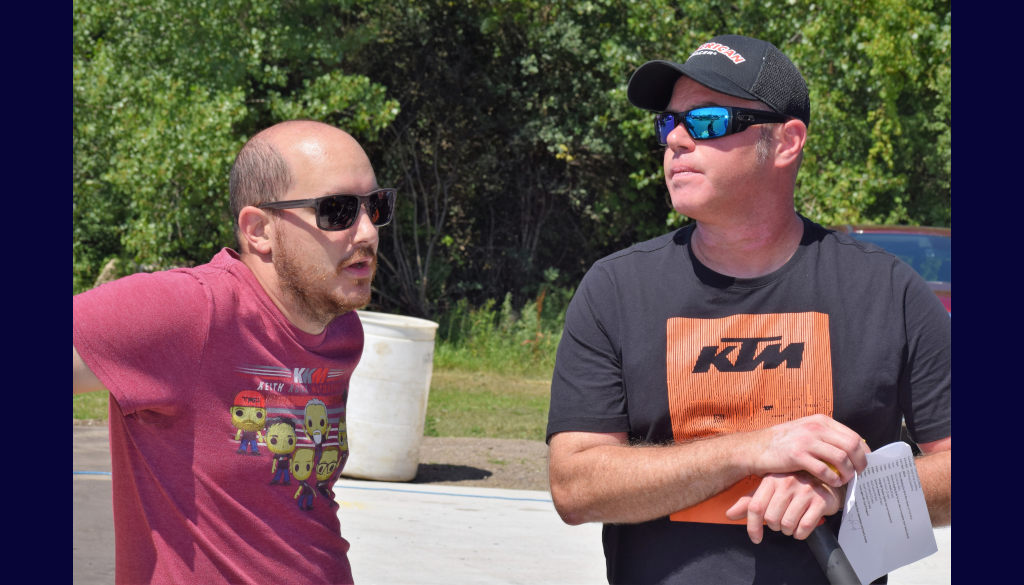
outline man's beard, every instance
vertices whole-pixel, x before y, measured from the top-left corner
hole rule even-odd
[[[295,303],[295,310],[318,323],[325,326],[335,318],[351,311],[365,307],[371,301],[371,293],[369,285],[376,273],[377,263],[376,255],[372,247],[366,245],[358,247],[350,256],[332,270],[322,265],[312,265],[304,262],[301,255],[294,253],[286,241],[279,239],[274,254],[273,262],[282,291]],[[371,262],[371,274],[366,280],[366,293],[350,293],[334,290],[331,285],[338,277],[344,267],[353,259],[361,259]],[[359,283],[365,282],[362,278]]]

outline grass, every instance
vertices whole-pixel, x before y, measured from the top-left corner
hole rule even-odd
[[[544,440],[549,402],[550,377],[526,377],[514,375],[442,369],[433,371],[426,415],[424,435],[439,437],[478,437]]]
[[[73,420],[106,420],[108,416],[108,393],[104,391],[73,395]]]

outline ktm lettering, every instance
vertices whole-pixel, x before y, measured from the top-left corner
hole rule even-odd
[[[793,369],[801,367],[804,346],[804,342],[790,343],[784,350],[781,343],[775,343],[763,346],[758,354],[759,345],[782,340],[781,336],[765,338],[721,338],[723,346],[707,346],[702,349],[691,373],[707,373],[713,365],[719,372],[750,372],[763,365],[763,369],[775,369],[785,361],[787,368]],[[734,362],[727,358],[738,348]]]
[[[298,384],[321,383],[327,380],[328,368],[293,368],[293,382]]]

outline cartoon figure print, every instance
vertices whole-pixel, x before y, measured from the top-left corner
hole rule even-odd
[[[266,446],[273,454],[273,460],[271,470],[273,477],[269,484],[277,484],[290,485],[290,466],[292,455],[296,448],[296,424],[292,419],[284,417],[276,417],[267,420]]]
[[[266,404],[263,395],[256,391],[246,390],[238,393],[235,397],[230,410],[232,425],[238,429],[234,439],[240,441],[237,453],[242,454],[246,452],[247,447],[250,455],[259,455],[258,443],[263,441],[262,430],[264,429],[266,413]]]
[[[315,495],[314,489],[308,485],[307,481],[312,474],[314,466],[314,449],[310,448],[298,448],[294,454],[291,467],[293,477],[299,482],[299,486],[293,497],[297,502],[299,508],[305,510],[311,510],[313,507],[313,502]]]
[[[340,460],[340,451],[338,447],[332,446],[324,448],[316,467],[317,483],[316,488],[319,493],[333,503],[334,498],[333,487],[333,475],[339,464]]]
[[[318,399],[311,399],[306,404],[304,410],[304,429],[306,434],[319,452],[328,436],[330,429],[330,422],[328,418],[327,408],[325,403]]]

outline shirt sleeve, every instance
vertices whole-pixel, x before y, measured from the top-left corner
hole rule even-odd
[[[909,275],[904,297],[904,310],[906,317],[907,354],[900,399],[905,421],[912,438],[918,442],[930,442],[951,436],[951,317],[925,281],[915,273]]]
[[[161,411],[171,414],[188,400],[201,364],[200,359],[208,334],[210,319],[210,305],[207,289],[193,275],[172,271],[149,274],[136,274],[106,284],[73,297],[73,344],[83,360],[108,390],[126,415],[145,409]]]
[[[548,441],[554,433],[566,431],[604,432],[629,432],[629,422],[622,376],[622,354],[618,335],[622,309],[607,274],[596,266],[586,274],[567,309],[564,328],[557,352],[551,388],[551,398],[547,434]]]

